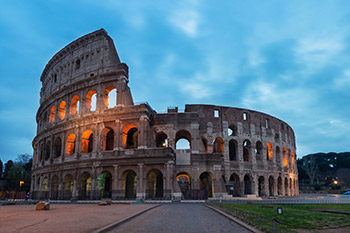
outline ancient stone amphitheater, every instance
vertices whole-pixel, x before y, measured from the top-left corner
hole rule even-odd
[[[177,107],[169,107],[166,113],[157,113],[148,103],[134,104],[129,86],[128,65],[121,63],[113,42],[105,30],[100,29],[74,41],[55,54],[45,67],[41,77],[42,87],[40,95],[40,106],[37,113],[37,134],[33,141],[34,154],[33,161],[31,194],[33,199],[62,199],[69,200],[110,198],[115,199],[197,199],[239,197],[250,195],[263,196],[298,195],[298,184],[295,148],[295,136],[291,127],[283,121],[264,113],[246,109],[209,105],[186,105],[184,111],[179,111]]]

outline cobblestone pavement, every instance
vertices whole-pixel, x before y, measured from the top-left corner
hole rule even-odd
[[[210,233],[217,232],[227,232],[244,233],[249,231],[201,204],[165,204],[141,215],[115,228],[109,232],[129,233],[136,232],[140,233],[153,232],[165,232],[169,233],[176,232],[192,233],[197,232],[206,232]]]

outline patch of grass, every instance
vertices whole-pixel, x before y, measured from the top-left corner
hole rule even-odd
[[[232,212],[236,209],[244,210],[245,211],[256,214],[266,217],[275,219],[278,223],[278,227],[281,232],[296,232],[291,229],[305,229],[307,230],[316,229],[335,228],[341,226],[350,225],[350,215],[338,214],[319,212],[309,211],[315,209],[333,209],[345,211],[350,211],[350,205],[335,205],[331,204],[319,205],[275,205],[247,204],[211,204],[227,212]],[[277,214],[277,207],[282,207],[283,211],[282,215]]]

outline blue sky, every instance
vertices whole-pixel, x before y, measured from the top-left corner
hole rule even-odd
[[[181,109],[191,103],[220,105],[247,108],[268,113],[285,121],[292,126],[296,134],[298,158],[308,153],[350,151],[350,1],[241,1],[237,0],[217,1],[202,0],[182,1],[111,1],[70,1],[66,0],[38,1],[1,0],[0,8],[0,158],[3,162],[16,158],[18,154],[27,153],[32,154],[31,142],[36,133],[35,115],[39,105],[40,75],[49,59],[67,44],[81,36],[101,28],[105,29],[113,39],[120,57],[130,68],[130,85],[135,102],[148,101],[156,111],[163,112],[170,106],[177,106]]]

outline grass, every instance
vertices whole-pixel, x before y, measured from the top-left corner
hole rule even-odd
[[[292,229],[307,229],[305,230],[320,229],[335,228],[343,226],[350,226],[350,215],[328,213],[311,211],[309,210],[322,209],[332,209],[345,211],[350,212],[350,204],[342,205],[327,204],[311,205],[273,205],[251,204],[212,204],[212,205],[221,209],[228,213],[233,212],[234,209],[238,209],[257,214],[263,216],[275,219],[278,223],[278,229],[282,232],[297,232]],[[283,207],[283,214],[281,215],[277,214],[277,207]]]

